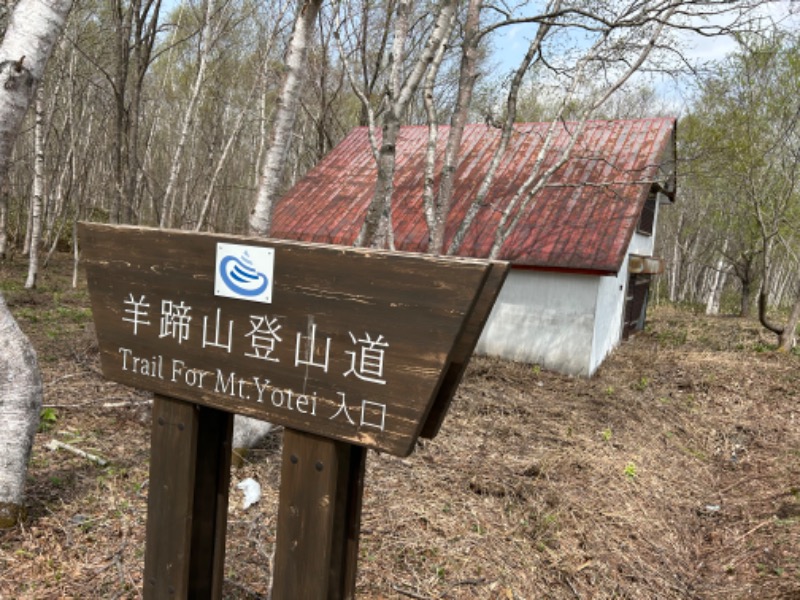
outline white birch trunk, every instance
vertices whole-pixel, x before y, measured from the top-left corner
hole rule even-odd
[[[42,237],[43,245],[51,245],[43,264],[46,268],[50,257],[57,247],[64,224],[63,219],[67,204],[66,182],[68,177],[71,179],[73,175],[72,167],[73,161],[74,146],[71,146],[63,163],[58,179],[55,190],[52,195],[52,210],[47,214]]]
[[[470,0],[468,10],[460,71],[458,92],[450,127],[443,165],[438,196],[434,193],[435,151],[438,135],[438,128],[434,97],[434,84],[440,68],[446,46],[440,46],[427,76],[424,91],[424,99],[428,115],[429,139],[426,160],[425,187],[423,197],[425,216],[429,233],[429,253],[437,255],[442,254],[446,224],[450,208],[455,171],[475,80],[476,49],[475,42],[482,0]]]
[[[269,93],[269,86],[267,82],[266,72],[266,65],[261,74],[260,104],[258,149],[255,161],[255,168],[253,174],[253,188],[257,189],[260,182],[261,174],[261,168],[264,161],[264,157],[269,141],[269,123],[273,115],[268,108],[270,104],[267,100]]]
[[[80,256],[78,238],[78,218],[76,213],[76,217],[73,222],[72,229],[73,253],[72,289],[76,289],[78,287],[79,263]]]
[[[706,315],[718,315],[721,307],[721,297],[727,280],[728,270],[726,268],[720,272],[718,272],[715,278],[713,287],[708,299],[706,310]],[[718,264],[718,269],[724,266],[722,259]]]
[[[0,182],[0,259],[4,259],[7,251],[7,243],[8,237],[7,233],[8,221],[8,192],[7,187],[4,182]]]
[[[307,0],[299,10],[289,47],[286,63],[287,71],[279,98],[269,146],[261,173],[255,202],[249,218],[249,229],[252,234],[263,236],[269,235],[271,226],[273,206],[280,190],[281,178],[288,156],[293,127],[299,104],[299,98],[306,62],[307,49],[322,0]]]
[[[797,338],[796,334],[798,323],[800,320],[800,287],[798,287],[798,292],[787,323],[779,337],[779,350],[787,352],[794,348],[797,342]]]
[[[396,146],[400,125],[400,117],[403,107],[400,103],[401,69],[405,52],[404,48],[408,33],[410,8],[410,1],[401,0],[398,4],[391,58],[392,66],[390,79],[385,96],[386,112],[383,120],[381,146],[378,154],[376,182],[372,200],[356,242],[356,246],[391,247],[390,233],[393,229],[391,219],[391,199],[393,192],[393,183],[396,161]]]
[[[42,397],[42,384],[35,353],[28,339],[20,329],[10,313],[4,299],[0,293],[0,340],[2,344],[0,359],[0,434],[0,529],[11,527],[20,519],[23,504],[25,479],[34,435],[38,426]]]
[[[387,109],[385,113],[375,190],[363,224],[356,242],[357,246],[393,248],[392,204],[393,184],[396,161],[396,146],[400,128],[400,120],[414,94],[418,89],[427,70],[444,44],[448,41],[454,21],[455,2],[445,0],[441,3],[435,25],[423,50],[401,87],[401,69],[404,59],[410,12],[410,1],[401,1],[398,5],[398,14],[392,53],[392,76],[386,96]]]
[[[46,269],[50,259],[56,250],[64,228],[66,225],[67,198],[66,183],[68,177],[70,180],[70,188],[75,172],[75,136],[71,136],[70,147],[60,173],[59,177],[53,197],[55,198],[54,209],[48,219],[47,227],[50,232],[49,237],[44,236],[45,241],[49,239],[50,248],[45,257],[43,265]],[[61,221],[56,229],[56,221]]]
[[[707,300],[705,314],[708,315],[719,315],[721,292],[726,279],[726,273],[724,270],[725,265],[724,256],[727,250],[729,240],[725,239],[723,243],[723,247],[721,251],[721,255],[717,262],[713,277],[711,281],[710,288]]]
[[[37,426],[42,398],[42,385],[34,351],[29,341],[21,331],[8,310],[4,300],[0,295],[0,440],[3,447],[0,451],[0,527],[11,527],[20,516],[24,498],[24,485],[33,437]],[[7,176],[14,143],[37,84],[41,80],[45,65],[63,28],[72,5],[72,0],[18,0],[0,47],[0,181],[4,181]]]
[[[26,217],[25,236],[23,243],[22,256],[27,257],[30,251],[31,237],[33,216],[33,212],[29,206],[29,210],[25,213]]]
[[[72,0],[20,0],[15,7],[7,30],[0,47],[0,117],[0,179],[5,179],[18,129],[31,101],[35,85],[41,80],[47,60],[60,34],[72,5]]]
[[[34,176],[31,203],[31,215],[29,265],[25,288],[30,289],[35,288],[39,265],[39,247],[41,242],[42,226],[42,214],[44,194],[44,166],[45,161],[44,140],[44,88],[40,87],[37,93],[35,105],[34,150]]]
[[[428,123],[428,138],[425,155],[425,166],[423,188],[423,202],[424,214],[429,233],[429,252],[438,254],[440,245],[437,237],[438,229],[436,220],[437,216],[434,185],[435,175],[435,153],[438,142],[438,127],[435,103],[433,96],[435,74],[439,72],[437,68],[431,70],[427,76],[423,94]]]
[[[677,302],[678,284],[683,265],[682,257],[683,257],[680,239],[683,230],[685,218],[685,212],[681,210],[679,216],[677,225],[674,237],[672,257],[669,272],[669,283],[668,298],[671,303]]]
[[[269,36],[267,46],[263,52],[264,60],[259,75],[258,85],[260,89],[260,105],[258,147],[253,175],[253,187],[257,189],[259,185],[264,157],[269,141],[269,124],[272,118],[271,103],[267,98],[269,94],[268,76],[271,66],[269,58],[278,39],[285,14],[289,10],[290,0],[283,1],[274,22],[274,27]]]
[[[49,142],[49,135],[53,128],[54,115],[60,102],[61,93],[66,77],[55,77],[53,89],[47,91],[47,97],[51,105],[48,109],[46,105],[43,86],[37,88],[41,97],[37,96],[36,100],[37,112],[41,112],[42,116],[41,126],[42,130],[42,139],[41,143],[42,155],[43,191],[41,214],[40,244],[42,248],[50,243],[55,221],[58,215],[60,205],[58,196],[49,193],[46,184],[47,180],[44,176],[45,165],[44,154]],[[58,182],[63,181],[65,167],[62,166],[62,172]],[[59,163],[66,166],[70,162],[59,159]],[[60,45],[63,51],[65,45],[63,39]]]

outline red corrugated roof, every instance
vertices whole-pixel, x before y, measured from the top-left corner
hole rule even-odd
[[[504,243],[497,258],[532,267],[616,272],[620,266],[653,181],[664,181],[665,173],[658,168],[665,157],[673,157],[675,120],[669,118],[587,122],[567,162],[555,172],[544,188],[535,195],[526,212]],[[354,244],[373,194],[376,172],[366,128],[356,128],[276,204],[272,232],[273,237],[348,245]],[[529,175],[549,129],[550,123],[517,124],[488,195],[461,247],[459,255],[483,258],[488,256],[501,213]],[[427,126],[403,127],[398,141],[393,212],[396,249],[415,252],[427,252],[428,234],[422,210],[424,152],[427,141]],[[465,131],[446,237],[448,245],[482,182],[500,138],[500,130],[486,125],[469,125]],[[579,126],[575,123],[559,123],[544,168],[553,164]],[[439,166],[448,134],[446,126],[439,131]]]

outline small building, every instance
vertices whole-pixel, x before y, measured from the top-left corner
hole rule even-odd
[[[587,122],[578,136],[579,123],[558,123],[547,150],[543,150],[551,123],[517,124],[491,184],[457,255],[487,259],[502,213],[525,184],[538,160],[541,173],[556,163],[575,138],[567,158],[528,201],[510,212],[514,223],[495,258],[512,262],[512,268],[475,351],[577,375],[590,376],[620,341],[644,326],[650,277],[663,269],[661,260],[653,256],[659,207],[675,200],[675,120],[671,118]],[[355,129],[276,204],[272,232],[278,238],[351,245],[355,242],[374,191],[376,168],[366,128]],[[428,234],[422,210],[427,126],[403,127],[397,144],[392,215],[395,247],[401,251],[427,252]],[[500,139],[501,130],[484,124],[467,126],[455,179],[453,201],[445,233],[445,245],[449,244],[483,182]],[[437,151],[441,160],[448,129],[441,126]]]

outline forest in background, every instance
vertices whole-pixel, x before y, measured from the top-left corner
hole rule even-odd
[[[800,291],[800,243],[795,230],[800,204],[797,181],[800,66],[791,2],[735,2],[733,7],[714,1],[627,3],[562,2],[502,3],[439,1],[361,0],[349,2],[304,2],[237,0],[163,3],[159,0],[86,0],[75,5],[15,148],[9,179],[0,192],[0,254],[27,254],[38,263],[55,250],[75,250],[75,222],[83,220],[240,233],[254,230],[248,222],[263,186],[268,151],[281,143],[287,160],[270,179],[277,195],[289,188],[354,126],[369,125],[385,139],[401,124],[439,125],[482,121],[508,130],[514,122],[576,120],[674,115],[678,117],[678,201],[661,212],[659,252],[669,266],[656,291],[671,301],[705,305],[709,311],[747,314],[761,306],[762,321],[784,344],[792,341]],[[276,121],[288,102],[283,85],[291,68],[292,32],[303,15],[312,16],[288,137],[275,140]],[[732,36],[738,49],[720,61],[702,63],[686,49],[689,30],[699,37]],[[375,213],[390,205],[392,164],[375,144],[376,165],[384,189],[376,190]],[[432,236],[448,204],[443,182],[430,196]],[[529,194],[545,183],[549,173],[537,173],[533,165]],[[391,245],[391,223],[383,239],[371,238],[372,245]],[[518,58],[510,50],[521,39],[525,40]],[[673,90],[679,84],[685,95],[679,105]],[[450,138],[447,149],[457,149],[459,140]]]

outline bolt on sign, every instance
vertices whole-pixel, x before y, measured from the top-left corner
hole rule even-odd
[[[160,405],[154,405],[153,455],[182,436],[187,424],[165,437],[176,416],[168,406],[200,406],[224,421],[215,438],[230,451],[229,414],[243,414],[283,426],[304,447],[284,457],[284,471],[306,454],[309,439],[333,442],[341,459],[342,448],[371,448],[403,457],[411,453],[418,438],[436,435],[482,328],[508,270],[507,263],[437,257],[267,239],[81,223],[79,231],[104,375],[112,380],[156,393]],[[203,442],[189,442],[188,463],[197,473],[188,486],[198,486],[197,457]],[[150,551],[150,517],[161,510],[148,500],[148,555]],[[221,454],[212,460],[215,469],[223,471],[230,466]],[[219,561],[219,549],[210,548],[206,560]],[[212,484],[227,491],[226,474]],[[324,471],[324,462],[314,460],[315,472]],[[351,481],[350,467],[342,467],[345,480]],[[185,579],[196,578],[200,566]],[[299,593],[288,585],[285,594]],[[209,544],[218,547],[218,534]],[[329,591],[339,583],[324,584]],[[219,504],[208,510],[217,515]],[[199,422],[198,433],[208,428]],[[355,499],[360,511],[360,490]]]

